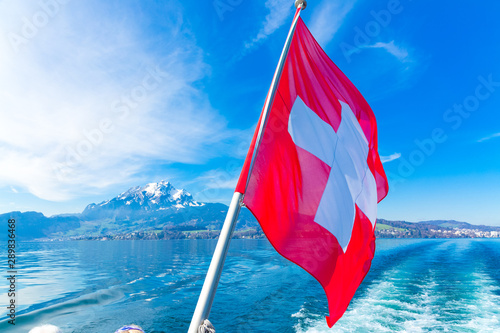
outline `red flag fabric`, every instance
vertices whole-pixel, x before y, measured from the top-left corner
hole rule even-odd
[[[358,90],[328,57],[299,18],[289,51],[248,182],[247,177],[258,130],[255,134],[236,191],[244,194],[244,204],[256,217],[270,242],[280,254],[303,268],[318,280],[327,295],[329,311],[328,324],[331,328],[346,310],[356,290],[369,270],[375,249],[376,206],[388,193],[388,183],[377,150],[377,131],[375,117],[370,107]]]

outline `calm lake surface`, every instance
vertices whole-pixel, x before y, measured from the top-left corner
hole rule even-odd
[[[500,332],[500,240],[461,239],[405,240],[379,239],[371,270],[360,287],[343,318],[330,330],[326,326],[327,304],[321,286],[303,270],[279,256],[266,240],[233,240],[230,249],[210,317],[218,332],[480,332]],[[64,333],[79,332],[112,333],[122,325],[134,323],[142,326],[146,332],[186,332],[190,322],[216,242],[212,240],[174,240],[170,241],[85,241],[18,244],[17,309],[16,326],[6,324],[8,281],[4,278],[0,284],[2,301],[0,330],[10,332],[28,332],[30,328],[43,323],[51,323],[62,328]],[[5,258],[0,264],[5,276],[7,271]]]

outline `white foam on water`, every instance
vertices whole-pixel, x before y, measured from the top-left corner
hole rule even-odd
[[[443,289],[434,271],[430,271],[426,278],[421,280],[409,280],[406,276],[411,273],[405,271],[403,265],[385,273],[368,288],[363,297],[355,298],[344,315],[335,325],[332,330],[328,328],[323,314],[312,313],[304,304],[292,317],[297,318],[298,323],[294,326],[296,333],[344,332],[433,332],[437,331],[450,332],[500,332],[500,287],[497,282],[486,273],[479,272],[471,273],[466,281],[461,282],[469,287],[472,293],[466,297],[458,295],[456,299],[450,298],[449,290]],[[411,295],[406,294],[410,285],[420,291]]]
[[[450,295],[442,292],[440,296],[442,299],[439,305],[436,309],[439,315],[439,322],[429,329],[437,329],[452,332],[500,332],[500,298],[499,294],[500,288],[495,280],[483,273],[476,272],[468,275],[468,279],[457,283],[457,287],[464,284],[470,292],[466,292],[458,293],[454,299],[450,299]]]
[[[429,327],[437,327],[438,321],[434,304],[436,300],[431,290],[436,285],[434,281],[425,281],[425,285],[420,283],[416,285],[422,292],[415,295],[406,295],[406,288],[410,283],[404,272],[401,268],[396,268],[383,273],[381,277],[370,286],[363,297],[354,299],[345,314],[335,325],[333,330],[328,328],[324,316],[308,314],[308,310],[304,306],[292,317],[299,318],[299,323],[294,326],[297,333],[340,332],[392,332],[396,331],[421,332],[427,332]]]
[[[146,291],[140,291],[136,293],[132,293],[127,296],[130,298],[135,296],[139,296],[146,295]]]
[[[452,329],[469,329],[475,332],[500,332],[500,298],[499,294],[500,288],[492,278],[486,274],[477,272],[471,275],[474,277],[473,282],[475,285],[473,299],[474,297],[474,303],[466,302],[462,305],[468,313],[468,320],[454,324]]]
[[[130,282],[126,283],[128,284],[131,285],[129,284],[133,284],[144,279],[144,277],[140,277],[142,278],[135,279]]]
[[[410,299],[413,303],[414,309],[412,316],[408,316],[401,324],[404,331],[411,332],[424,332],[435,331],[441,324],[439,320],[439,303],[441,296],[435,290],[438,285],[432,272],[430,272],[429,278],[418,283],[412,283],[413,286],[422,290],[418,294],[412,295]]]

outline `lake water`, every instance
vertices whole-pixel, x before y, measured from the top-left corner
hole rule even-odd
[[[357,292],[346,313],[332,329],[328,330],[324,317],[327,313],[326,298],[319,284],[303,270],[280,257],[265,240],[233,240],[219,286],[210,317],[218,332],[480,332],[500,332],[500,240],[454,239],[421,240],[417,239],[396,240],[380,239],[370,272]],[[186,332],[216,243],[212,240],[176,240],[172,241],[86,241],[19,244],[16,327],[6,323],[7,282],[4,278],[0,284],[2,299],[0,330],[10,332],[28,332],[30,328],[43,323],[51,323],[62,328],[64,333],[73,332],[113,332],[124,324],[137,323],[148,332]],[[6,274],[6,262],[2,262],[2,271]]]

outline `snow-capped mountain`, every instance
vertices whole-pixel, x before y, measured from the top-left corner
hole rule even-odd
[[[218,203],[201,203],[195,200],[192,195],[185,190],[175,188],[170,182],[161,181],[159,182],[133,187],[113,198],[97,204],[89,204],[78,217],[81,222],[83,228],[94,230],[104,233],[110,232],[119,233],[141,230],[168,228],[178,230],[190,230],[221,229],[228,206]],[[256,221],[251,217],[242,214],[244,221],[239,225],[246,228],[249,224],[256,225]]]
[[[87,206],[81,214],[65,214],[46,217],[42,213],[30,212],[14,212],[2,215],[7,219],[14,218],[24,221],[18,229],[25,239],[49,237],[119,234],[151,230],[166,230],[170,232],[181,232],[187,230],[221,230],[228,207],[220,203],[201,203],[196,201],[191,194],[182,189],[177,189],[170,183],[166,181],[161,181],[157,183],[150,183],[143,186],[136,186],[111,199],[97,204],[93,203]],[[245,230],[252,227],[256,227],[257,223],[249,211],[243,210],[240,214],[239,222],[236,228]]]
[[[205,205],[194,200],[190,193],[182,189],[176,189],[170,182],[164,181],[156,183],[150,183],[143,186],[137,186],[132,188],[112,199],[104,201],[98,204],[89,204],[82,214],[92,214],[93,212],[111,210],[154,211],[172,209],[182,209],[188,207],[199,207]]]

